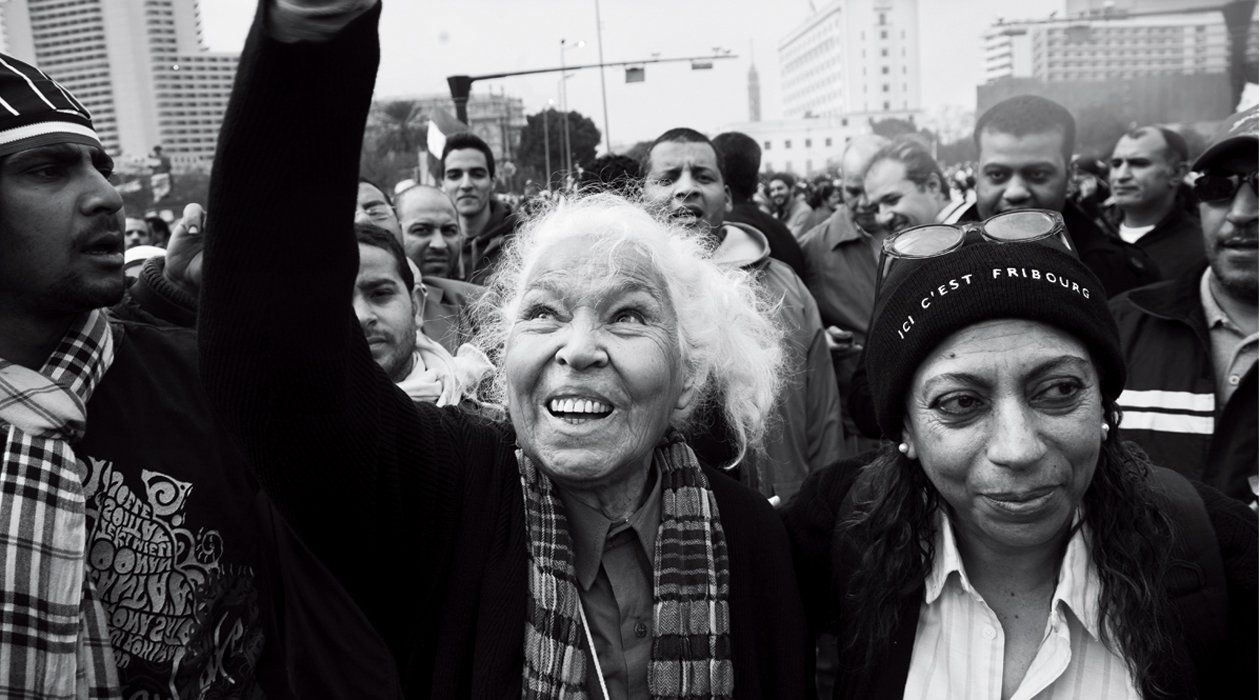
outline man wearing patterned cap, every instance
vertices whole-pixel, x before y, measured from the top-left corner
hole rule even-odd
[[[1156,463],[1175,469],[1257,507],[1257,297],[1259,293],[1257,255],[1257,110],[1254,106],[1225,120],[1209,148],[1192,165],[1198,177],[1194,185],[1202,226],[1202,238],[1207,261],[1173,279],[1141,288],[1113,300],[1112,310],[1117,320],[1130,375],[1118,402],[1123,410],[1126,435],[1140,444]]]
[[[0,441],[0,580],[0,696],[29,698],[261,696],[265,692],[287,692],[264,679],[290,682],[292,676],[277,665],[289,653],[272,633],[274,592],[262,583],[282,574],[263,568],[277,558],[281,530],[247,473],[242,458],[216,428],[199,385],[193,331],[120,320],[106,310],[124,297],[124,238],[120,196],[109,180],[113,167],[82,104],[41,70],[0,54]]]

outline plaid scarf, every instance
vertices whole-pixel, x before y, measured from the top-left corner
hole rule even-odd
[[[27,698],[120,698],[119,684],[104,610],[87,575],[85,551],[87,536],[83,481],[87,471],[71,447],[85,431],[86,402],[114,359],[113,336],[104,310],[94,310],[66,334],[39,372],[0,359],[0,423],[6,434],[0,475],[0,574],[5,582],[0,597],[0,696]]]
[[[730,698],[734,689],[729,632],[729,569],[726,543],[714,495],[690,448],[675,435],[656,448],[653,458],[662,482],[662,519],[657,538],[653,569],[654,627],[649,668],[649,689],[653,698]],[[522,483],[529,548],[529,614],[526,622],[522,698],[584,698],[588,655],[581,616],[572,542],[563,506],[551,481],[518,449],[517,458]]]

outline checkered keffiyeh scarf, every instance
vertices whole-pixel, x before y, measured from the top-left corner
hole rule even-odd
[[[649,668],[649,689],[653,698],[730,698],[734,679],[729,632],[729,566],[726,543],[714,495],[689,446],[673,435],[654,452],[654,464],[662,481],[662,520],[657,537],[653,567],[654,627]],[[579,609],[580,604],[571,539],[563,506],[550,480],[519,450],[517,456],[523,490],[530,553],[529,614],[526,623],[522,698],[584,698],[588,654]]]
[[[94,310],[68,332],[39,372],[0,359],[0,428],[5,434],[3,461],[0,465],[0,606],[0,696],[18,698],[120,698],[118,679],[104,610],[86,573],[86,516],[83,484],[86,472],[71,446],[81,438],[85,427],[87,401],[114,358],[113,336],[104,310]]]

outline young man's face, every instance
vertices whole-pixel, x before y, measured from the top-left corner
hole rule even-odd
[[[150,232],[146,220],[127,217],[125,220],[125,230],[126,248],[130,249],[140,245],[150,245],[151,241]]]
[[[65,315],[111,305],[123,298],[125,276],[123,272],[125,243],[121,215],[122,199],[108,180],[114,162],[98,147],[61,143],[21,151],[0,160],[0,303],[38,314]]]
[[[446,157],[443,178],[443,188],[450,198],[461,216],[475,216],[488,207],[493,184],[485,154],[474,148],[452,150]]]
[[[979,144],[979,169],[976,188],[978,212],[983,219],[1008,210],[1035,208],[1062,211],[1066,200],[1068,180],[1067,161],[1064,155],[1064,135],[1058,130],[1020,136],[987,130],[981,133]]]
[[[402,381],[410,369],[416,341],[416,317],[419,307],[418,296],[411,290],[407,290],[398,269],[398,262],[389,251],[373,245],[359,244],[360,265],[353,296],[353,306],[373,358],[394,382]]]
[[[791,188],[785,181],[778,179],[770,180],[769,187],[769,196],[771,201],[777,208],[782,209],[787,206],[792,196]]]
[[[664,206],[671,217],[691,228],[705,227],[711,230],[718,230],[731,207],[730,191],[724,184],[715,152],[709,144],[698,142],[663,142],[656,145],[649,154],[649,166],[644,188],[644,196],[648,201]]]

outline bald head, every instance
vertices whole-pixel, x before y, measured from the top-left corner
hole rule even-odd
[[[449,278],[453,276],[461,242],[457,211],[445,192],[435,187],[424,185],[416,185],[399,194],[396,201],[396,207],[403,234],[403,245],[408,257],[420,268],[422,275]]]
[[[855,137],[847,145],[841,157],[841,171],[845,204],[853,215],[854,221],[860,228],[869,233],[877,232],[878,225],[872,212],[867,205],[866,197],[863,188],[863,176],[873,157],[890,142],[887,138],[871,134]]]

